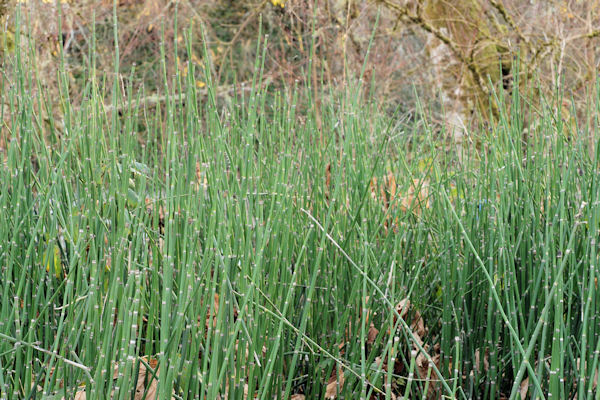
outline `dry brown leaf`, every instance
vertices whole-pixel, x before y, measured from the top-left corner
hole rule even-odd
[[[213,319],[212,327],[216,329],[216,324],[217,320],[216,319],[219,309],[219,294],[215,292],[214,296],[214,300],[212,314],[212,321]],[[210,307],[208,308],[205,319],[205,323],[206,333],[208,330],[210,325],[211,313]]]
[[[428,195],[429,195],[428,191],[429,183],[425,180],[413,179],[411,184],[408,189],[406,195],[402,196],[401,201],[401,211],[407,211],[412,210],[419,214],[422,208],[429,208]]]
[[[520,396],[521,400],[523,400],[527,398],[527,395],[529,383],[529,377],[528,377],[523,380],[522,381],[521,383],[519,393],[520,391]]]
[[[202,164],[202,166],[198,160],[196,163],[196,190],[199,190],[201,188],[205,190],[208,188],[207,174],[206,172],[208,168],[209,164]],[[203,172],[202,167],[204,167],[204,171]]]
[[[387,190],[390,195],[390,198],[394,198],[396,194],[397,185],[396,184],[395,178],[392,172],[388,172],[387,178],[386,181]]]
[[[399,201],[401,210],[405,212],[411,210],[419,213],[422,208],[429,208],[428,195],[429,182],[427,180],[413,179],[411,183],[404,194],[398,192],[398,185],[392,172],[388,172],[386,176],[382,179],[383,183],[379,185],[379,181],[377,177],[373,177],[370,182],[370,189],[372,199],[380,203],[384,211],[390,208],[394,208],[397,200]]]
[[[410,323],[410,329],[414,336],[415,342],[412,343],[413,351],[417,352],[416,363],[416,371],[419,378],[423,380],[429,379],[427,395],[427,399],[436,399],[441,395],[440,388],[436,373],[433,370],[433,365],[439,369],[440,361],[440,348],[439,343],[435,345],[432,352],[430,346],[425,344],[423,339],[427,332],[427,328],[419,311],[412,309],[412,319]],[[411,307],[410,299],[406,298],[397,303],[396,310],[402,319],[406,320],[409,315]],[[401,372],[403,364],[398,357],[394,366],[394,370]],[[417,344],[424,348],[425,353],[419,350]],[[428,359],[430,358],[432,363]]]
[[[305,400],[305,396],[302,394],[295,394],[291,396],[290,400]]]
[[[372,345],[374,342],[376,338],[379,333],[379,330],[375,328],[373,323],[372,322],[368,331],[367,338],[367,343],[368,345]]]
[[[367,307],[366,318],[366,322],[369,322],[370,315],[371,309],[370,311]],[[364,304],[369,304],[370,296],[365,296],[365,300]]]
[[[160,205],[159,210],[159,221],[162,221],[162,224],[164,224],[165,216],[165,210],[164,206]]]
[[[245,357],[247,360],[250,355],[249,352],[249,344],[250,343],[246,342],[245,351]],[[263,345],[261,349],[261,354],[263,358],[266,357],[267,352],[267,348]],[[239,347],[239,339],[236,339],[235,346],[234,345],[235,353],[237,354]],[[254,353],[256,354],[253,354],[253,357],[258,357],[258,354]]]
[[[341,390],[344,384],[344,374],[340,366],[337,372],[334,370],[328,384],[327,383],[325,397],[327,399],[337,399],[338,391],[342,391]]]
[[[378,184],[377,177],[373,177],[370,182],[370,185],[371,197],[373,200],[377,200],[377,192]]]
[[[419,311],[415,309],[413,316],[410,327],[414,334],[419,337],[419,340],[423,338],[427,332],[427,328],[425,326],[424,321]],[[396,307],[396,310],[401,317],[406,320],[407,315],[411,306],[411,301],[407,298],[400,301]]]
[[[135,390],[134,400],[141,400],[146,393],[145,400],[156,400],[157,396],[158,380],[157,380],[160,368],[156,369],[158,362],[155,358],[141,357],[155,372],[155,377],[153,376],[152,371],[148,371],[144,363],[140,362],[137,380]],[[74,400],[86,400],[86,393],[84,389],[75,393]],[[113,379],[117,379],[119,374],[118,366],[115,364],[113,375]],[[111,399],[113,394],[111,393]]]
[[[74,400],[86,400],[86,392],[84,391],[79,391],[81,392],[77,392],[74,397]]]
[[[144,396],[145,391],[146,393],[146,400],[155,400],[157,396],[158,379],[159,369],[155,369],[159,362],[153,358],[144,357],[142,358],[154,371],[156,375],[154,377],[152,371],[148,371],[144,363],[140,362],[136,386],[135,400],[141,400]]]
[[[144,396],[144,390],[139,391],[136,387],[136,394],[134,398],[136,400],[141,400],[145,398],[147,400],[156,400],[157,398],[157,390],[158,386],[156,378],[155,380],[154,378],[147,389],[145,397]]]
[[[427,180],[412,179],[412,180],[405,193],[399,193],[399,186],[396,181],[396,179],[392,172],[388,172],[381,180],[374,176],[371,178],[370,187],[371,198],[377,203],[379,203],[384,213],[394,209],[399,206],[402,212],[412,211],[419,215],[423,208],[429,208],[428,193],[429,184]],[[392,216],[390,214],[384,222],[384,227],[386,234],[391,227],[397,233],[398,225],[398,216],[392,220]]]
[[[383,184],[379,187],[380,193],[380,202],[384,211],[386,211],[389,207],[389,199],[386,192],[387,180],[384,176],[383,180]]]
[[[406,299],[401,300],[396,307],[396,310],[403,319],[406,315],[409,309],[411,304],[409,298],[404,298]]]
[[[429,382],[427,394],[427,399],[435,399],[440,398],[441,393],[440,392],[439,384],[436,373],[434,372],[432,364],[429,361],[424,353],[419,351],[416,359],[417,373],[420,379],[424,380],[429,379]],[[440,362],[439,345],[434,346],[434,355],[429,354],[430,357],[434,365],[439,369]],[[424,346],[425,351],[429,353],[429,345]],[[413,345],[414,349],[417,350],[417,346]]]
[[[226,399],[230,398],[229,397],[229,382],[228,379],[225,383],[225,391],[222,398],[220,394],[218,395],[217,396],[217,400]],[[249,387],[247,383],[244,384],[243,395],[243,399],[246,400],[248,397],[249,391]]]
[[[371,195],[372,199],[380,204],[384,212],[389,208],[390,202],[395,195],[396,191],[396,185],[394,176],[389,172],[387,176],[382,179],[383,183],[380,185],[377,177],[373,177],[370,182],[370,187]],[[391,194],[393,191],[393,195]]]
[[[592,387],[591,389],[594,391],[597,387],[600,370],[600,369],[597,369],[593,380]],[[577,369],[580,370],[580,358],[578,358],[577,361]],[[575,398],[578,396],[576,395],[573,397]],[[584,389],[585,391],[585,388]]]
[[[483,359],[483,371],[481,368],[481,360],[480,351],[478,348],[475,352],[475,370],[479,373],[484,372],[488,372],[489,368],[489,350],[487,349],[486,348],[485,353]]]
[[[386,198],[387,201],[386,206],[388,208],[393,205],[392,203],[396,198],[397,187],[394,175],[390,172],[388,172],[388,174],[385,180]]]
[[[416,332],[419,337],[421,338],[426,335],[427,330],[425,326],[424,321],[419,311],[415,311],[415,316],[414,314],[413,320],[411,324],[411,329]]]

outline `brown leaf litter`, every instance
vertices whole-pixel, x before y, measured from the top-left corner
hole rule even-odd
[[[411,341],[410,352],[416,356],[416,376],[422,381],[428,380],[427,399],[438,399],[441,395],[441,389],[438,378],[433,370],[433,365],[437,368],[440,366],[440,348],[439,343],[432,347],[428,344],[425,344],[424,339],[428,332],[428,329],[420,311],[413,306],[408,298],[405,298],[396,305],[395,309],[399,316],[408,324],[415,341]],[[399,375],[406,372],[402,357],[395,357],[395,361],[392,367],[394,373]],[[371,323],[367,337],[367,344],[372,345],[380,331]],[[378,357],[376,359],[377,364],[381,366],[383,370],[387,371],[389,355],[384,358]],[[419,350],[419,346],[425,350],[425,353]],[[397,335],[388,330],[387,334]],[[397,322],[396,315],[393,323]],[[429,358],[434,364],[430,363]]]
[[[334,369],[326,387],[325,399],[336,399],[339,391],[341,391],[345,381],[344,373],[341,367],[336,368],[338,369]]]
[[[397,184],[396,178],[392,172],[388,172],[384,177],[380,179],[373,177],[370,182],[371,197],[375,202],[379,203],[384,213],[389,214],[384,222],[386,233],[391,227],[396,233],[398,226],[398,217],[391,221],[390,213],[397,208],[403,213],[412,212],[420,216],[422,209],[430,207],[429,200],[429,184],[428,180],[411,179],[407,188],[400,193],[402,186]]]
[[[158,360],[150,357],[142,357],[139,363],[139,367],[135,389],[134,400],[141,400],[145,398],[147,400],[156,400],[158,397],[157,391],[158,387],[158,376],[160,372],[160,366],[158,369]],[[86,393],[84,389],[75,393],[74,400],[86,400]],[[113,375],[113,379],[117,378],[119,374],[118,366],[115,366]],[[110,398],[115,394],[112,391]],[[150,367],[150,370],[147,369],[146,364]]]

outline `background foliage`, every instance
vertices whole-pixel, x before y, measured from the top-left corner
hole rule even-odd
[[[172,0],[120,0],[116,1],[121,51],[120,77],[113,76],[112,0],[80,1],[20,0],[24,17],[31,23],[30,42],[23,40],[21,46],[35,45],[38,51],[37,70],[46,86],[55,89],[59,46],[63,46],[73,102],[80,102],[90,42],[91,32],[95,28],[97,39],[95,45],[98,69],[106,73],[107,87],[111,87],[113,79],[126,80],[135,65],[136,87],[143,87],[146,95],[160,94],[160,41],[165,38],[168,74],[172,75],[176,68],[185,74],[190,63],[202,64],[201,39],[195,42],[190,57],[182,45],[176,58],[173,52],[175,14],[180,28],[190,27],[200,39],[203,26],[220,98],[225,102],[250,81],[257,56],[255,42],[262,21],[262,32],[268,36],[264,81],[290,87],[306,79],[308,67],[313,69],[313,88],[322,84],[334,89],[348,82],[349,76],[357,76],[364,64],[366,82],[375,82],[372,92],[390,112],[400,106],[401,111],[415,113],[415,94],[433,106],[437,121],[455,129],[454,138],[458,140],[479,111],[486,120],[497,116],[497,106],[488,102],[490,83],[510,89],[516,72],[522,87],[535,86],[547,95],[553,93],[561,80],[569,95],[561,108],[566,121],[585,123],[590,116],[585,107],[600,61],[600,2],[577,0],[469,0],[465,1],[437,0],[251,0],[244,1]],[[1,23],[6,29],[9,49],[17,2],[4,0],[5,15]],[[307,63],[313,39],[315,56],[311,65]],[[59,30],[57,3],[62,10],[62,26]],[[183,43],[184,37],[178,32],[177,42]],[[374,34],[369,58],[369,38]]]

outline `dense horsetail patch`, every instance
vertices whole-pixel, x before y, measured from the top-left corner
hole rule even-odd
[[[337,92],[321,88],[262,85],[261,58],[257,58],[255,84],[228,102],[216,96],[209,65],[189,63],[187,75],[164,76],[162,102],[145,103],[143,93],[117,81],[107,89],[91,58],[81,106],[72,106],[66,70],[59,68],[60,100],[50,99],[32,72],[34,55],[24,51],[11,61],[14,80],[3,79],[2,98],[9,106],[3,117],[0,204],[0,398],[204,398],[411,398],[596,397],[600,349],[598,235],[600,225],[598,143],[597,120],[578,137],[566,136],[551,104],[535,105],[536,128],[523,140],[523,118],[531,110],[518,93],[495,95],[501,115],[487,134],[470,133],[478,149],[460,156],[446,150],[424,114],[406,119],[379,113],[377,105],[366,101],[361,79]],[[45,123],[42,115],[55,115],[50,107],[60,107],[61,119]],[[119,75],[118,51],[113,74]],[[196,84],[198,73],[207,87]]]

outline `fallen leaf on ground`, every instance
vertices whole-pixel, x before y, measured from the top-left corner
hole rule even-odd
[[[411,330],[421,339],[427,332],[423,319],[419,311],[415,309],[413,316],[410,326]],[[396,307],[396,310],[401,317],[406,320],[407,315],[411,306],[411,301],[407,298],[400,301]]]
[[[84,391],[79,391],[81,392],[77,392],[74,397],[74,400],[86,400],[86,392]]]
[[[600,370],[600,368],[597,368],[593,379],[591,390],[594,391],[595,391],[597,387]],[[578,358],[577,361],[577,369],[581,371],[580,362],[580,358]],[[573,397],[576,398],[577,396],[577,392],[576,395]],[[589,369],[587,372],[588,372],[589,375]]]
[[[340,366],[337,371],[337,374],[335,370],[334,370],[328,384],[327,383],[325,398],[328,399],[336,399],[339,391],[341,392],[344,382],[344,374]]]
[[[426,180],[413,179],[411,184],[408,189],[406,195],[402,196],[401,203],[401,207],[400,207],[402,211],[413,210],[418,214],[424,208],[429,208],[428,195],[429,195],[428,190],[429,184]]]
[[[430,363],[425,353],[419,351],[416,359],[417,373],[420,379],[424,380],[429,379],[429,382],[427,394],[427,399],[438,399],[441,395],[437,376],[433,368],[434,364],[439,369],[440,361],[439,345],[434,346],[433,356],[429,350],[429,346],[425,344],[424,349],[429,355],[433,363]],[[418,351],[417,346],[413,344],[414,349]]]
[[[489,351],[487,348],[485,351],[483,359],[483,365],[481,365],[481,360],[480,351],[478,348],[475,352],[475,371],[479,373],[484,372],[488,372],[489,368]],[[483,370],[480,368],[483,367]]]
[[[212,327],[216,329],[216,324],[217,320],[216,319],[219,309],[219,294],[215,293],[214,296],[214,300],[212,314],[212,321],[213,319]],[[210,306],[207,310],[207,312],[205,320],[205,325],[206,331],[208,331],[210,324],[211,317],[211,313]]]
[[[225,383],[225,392],[221,398],[221,394],[217,395],[217,400],[225,399],[229,399],[229,382],[228,379]],[[248,397],[249,392],[249,388],[247,383],[244,384],[243,393],[243,399],[246,400]]]
[[[139,363],[139,369],[135,389],[134,400],[141,400],[145,397],[146,400],[156,400],[157,398],[158,378],[157,380],[160,368],[156,369],[158,362],[155,358],[141,357],[155,372],[156,377],[153,376],[152,371],[147,370],[146,365],[142,362]],[[84,389],[75,393],[74,400],[86,400],[86,393]],[[113,379],[117,378],[119,374],[118,368],[116,365],[113,374]],[[114,393],[111,393],[110,399],[112,398]]]
[[[371,323],[367,336],[367,343],[368,345],[372,345],[374,342],[376,338],[379,333],[379,330],[375,328],[373,323]]]
[[[135,400],[141,400],[144,396],[145,391],[146,393],[145,400],[155,400],[157,397],[158,379],[159,369],[155,369],[159,362],[156,359],[144,357],[143,359],[152,369],[156,375],[154,377],[152,371],[148,371],[144,363],[140,362],[136,386]]]
[[[529,379],[528,377],[523,380],[522,381],[521,383],[519,393],[520,391],[520,396],[521,400],[523,400],[527,398],[527,395],[529,383]]]
[[[440,347],[438,343],[433,347],[433,351],[430,351],[430,346],[424,343],[424,337],[427,332],[427,328],[419,311],[415,309],[412,312],[412,319],[409,326],[414,338],[412,346],[417,355],[416,360],[416,371],[420,380],[429,380],[427,395],[427,399],[436,399],[441,395],[439,384],[436,373],[434,372],[433,367],[439,368],[440,362]],[[396,310],[402,319],[406,320],[409,315],[411,304],[409,299],[405,298],[396,305]],[[394,366],[394,370],[399,369],[398,364],[402,365],[402,361],[399,357]],[[419,350],[419,344],[426,352]]]
[[[196,190],[200,190],[198,189],[202,188],[207,191],[208,185],[207,176],[207,172],[209,165],[207,164],[201,164],[198,160],[196,163],[196,176],[197,180],[196,185]]]

